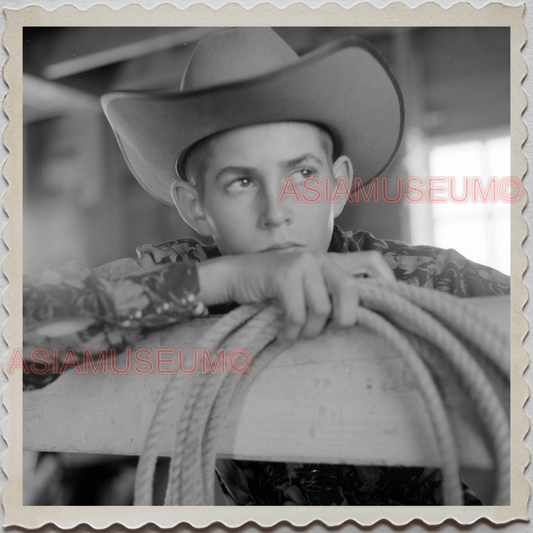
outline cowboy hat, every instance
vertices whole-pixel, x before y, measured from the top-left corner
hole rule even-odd
[[[404,118],[403,99],[397,83],[387,64],[370,44],[356,37],[331,43],[301,58],[271,28],[251,27],[213,32],[202,38],[193,53],[185,71],[179,91],[167,92],[141,91],[117,91],[102,96],[102,105],[131,171],[144,188],[161,202],[172,204],[170,189],[176,179],[179,159],[193,144],[213,134],[236,128],[271,122],[300,121],[314,123],[329,131],[334,141],[336,155],[343,154],[351,158],[356,176],[367,182],[384,171],[398,150],[403,130]]]

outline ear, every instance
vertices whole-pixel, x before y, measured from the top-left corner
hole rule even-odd
[[[352,194],[353,178],[353,167],[350,159],[346,156],[340,156],[333,164],[333,182],[334,188],[331,194],[334,201],[333,210],[335,218],[341,214],[348,199],[348,194]],[[333,194],[335,190],[338,194]]]
[[[181,180],[175,182],[171,188],[171,196],[176,207],[181,216],[188,225],[201,235],[209,237],[212,233],[200,201],[200,194],[196,187],[190,183]]]

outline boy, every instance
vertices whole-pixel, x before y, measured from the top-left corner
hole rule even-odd
[[[363,275],[385,280],[397,279],[463,296],[502,294],[509,290],[509,278],[491,269],[467,261],[455,252],[379,240],[364,232],[345,233],[333,224],[348,199],[348,194],[334,194],[342,181],[350,192],[355,176],[366,182],[383,171],[397,152],[403,129],[403,100],[395,79],[385,63],[367,43],[354,39],[333,43],[301,59],[270,28],[243,28],[209,34],[200,41],[187,67],[179,93],[114,93],[104,96],[103,105],[130,169],[142,185],[161,202],[174,203],[184,220],[200,234],[213,238],[214,244],[206,247],[192,240],[173,241],[157,246],[140,246],[138,260],[121,260],[92,271],[70,265],[26,282],[24,288],[25,350],[37,348],[96,352],[104,348],[125,348],[146,331],[203,315],[207,307],[278,300],[285,313],[285,327],[281,335],[289,339],[319,335],[330,320],[335,328],[351,327],[356,323],[357,297],[353,277]],[[394,469],[224,461],[217,464],[224,488],[237,504],[439,504],[439,474],[416,469]],[[323,198],[298,202],[296,195],[285,194],[289,182],[301,192],[307,190],[310,180]],[[28,387],[43,385],[55,375],[28,375]]]

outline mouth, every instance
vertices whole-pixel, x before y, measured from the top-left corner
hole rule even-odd
[[[301,245],[291,242],[286,242],[288,243],[279,244],[269,247],[261,252],[268,252],[273,251],[281,253],[286,253],[302,251],[304,247]]]

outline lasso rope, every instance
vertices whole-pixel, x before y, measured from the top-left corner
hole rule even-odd
[[[427,407],[439,450],[443,480],[443,497],[445,505],[462,505],[462,490],[460,478],[457,439],[449,420],[444,399],[433,376],[445,373],[447,379],[456,380],[468,394],[490,440],[495,466],[496,489],[492,502],[502,504],[509,502],[510,480],[509,416],[483,370],[488,364],[499,379],[509,383],[509,368],[508,363],[509,339],[480,313],[457,298],[438,291],[429,291],[403,283],[381,284],[361,279],[355,292],[360,300],[358,323],[387,340],[412,371]],[[223,347],[228,350],[245,347],[253,358],[253,365],[247,374],[201,374],[197,376],[176,428],[176,438],[172,453],[166,501],[166,505],[214,505],[216,443],[223,429],[230,405],[237,404],[252,380],[276,357],[285,351],[288,345],[274,340],[283,324],[283,314],[277,307],[262,305],[242,306],[225,316],[210,329],[200,342],[200,346],[212,353]],[[168,383],[157,407],[138,466],[135,485],[135,505],[152,505],[153,479],[162,431],[168,426],[172,409],[181,393],[176,373]]]

